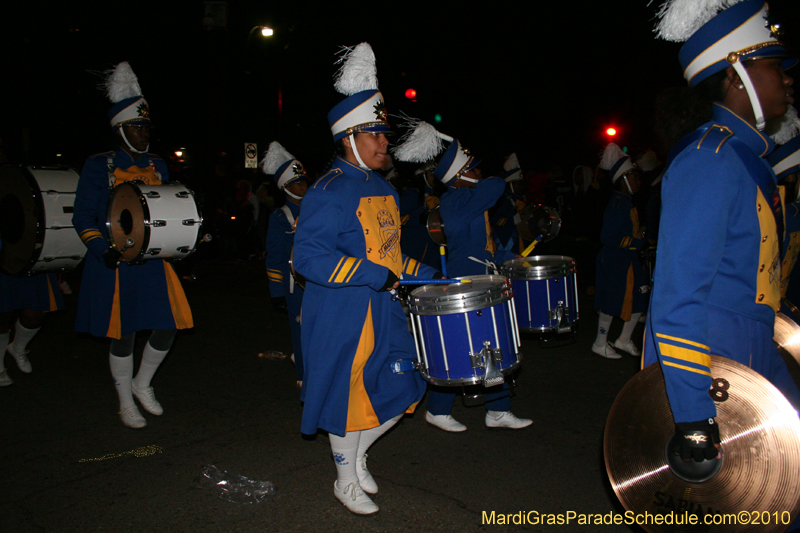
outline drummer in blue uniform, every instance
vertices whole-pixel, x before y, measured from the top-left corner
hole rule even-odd
[[[611,143],[605,148],[600,167],[607,171],[613,188],[612,196],[605,210],[601,235],[602,248],[596,260],[595,311],[599,313],[597,336],[592,346],[592,352],[609,359],[617,359],[621,357],[615,349],[621,350],[633,356],[640,356],[639,350],[633,342],[631,336],[642,314],[647,309],[647,301],[644,287],[649,288],[649,282],[639,260],[639,251],[646,247],[639,221],[638,212],[631,199],[641,186],[639,170],[616,144]],[[619,338],[612,344],[607,341],[610,326],[615,315],[625,321]]]
[[[486,274],[488,261],[500,265],[505,261],[515,257],[515,253],[505,250],[497,250],[495,238],[491,230],[488,211],[504,193],[506,182],[501,177],[493,177],[483,180],[477,165],[481,162],[460,145],[459,141],[436,131],[431,125],[421,121],[412,121],[414,128],[403,143],[396,148],[395,153],[399,160],[414,161],[425,160],[437,155],[441,148],[443,140],[450,143],[435,167],[434,174],[439,181],[447,187],[441,198],[440,209],[447,239],[447,276],[456,277]],[[532,420],[519,418],[510,412],[511,404],[509,391],[504,383],[485,395],[485,423],[488,428],[520,429],[532,425]],[[436,427],[448,432],[461,432],[467,429],[465,425],[454,419],[451,414],[456,395],[447,388],[430,386],[427,402],[426,421]]]
[[[379,489],[367,466],[367,449],[421,399],[426,385],[415,368],[416,352],[401,304],[393,299],[391,290],[398,287],[399,277],[430,279],[437,274],[434,269],[402,255],[400,247],[400,221],[397,191],[377,172],[383,168],[388,152],[387,134],[391,133],[382,94],[377,90],[374,53],[366,42],[346,51],[336,84],[337,91],[348,96],[330,111],[328,119],[339,153],[330,169],[306,192],[295,238],[294,269],[307,280],[303,306],[302,340],[305,371],[301,397],[304,403],[301,431],[313,435],[320,429],[327,431],[337,471],[333,495],[352,513],[369,516],[380,510],[369,496]]]
[[[775,316],[779,307],[784,216],[775,175],[765,159],[774,148],[773,141],[763,132],[766,122],[783,116],[793,101],[793,81],[783,70],[796,63],[778,40],[778,28],[768,17],[767,4],[760,0],[746,0],[704,18],[681,10],[688,5],[673,4],[664,13],[658,28],[659,37],[684,43],[679,57],[691,89],[713,101],[711,119],[681,141],[663,178],[658,260],[648,319],[643,364],[660,363],[678,438],[683,443],[673,450],[686,460],[715,459],[720,436],[715,402],[708,393],[712,383],[710,354],[730,358],[764,375],[798,408],[798,392],[773,342]]]
[[[270,216],[266,241],[266,264],[272,305],[277,310],[288,314],[293,348],[293,359],[295,366],[298,387],[302,387],[303,377],[303,361],[301,339],[301,314],[303,291],[291,271],[289,264],[301,203],[308,188],[306,174],[302,164],[275,140],[270,146],[262,162],[262,168],[265,174],[273,175],[278,188],[286,195],[286,203],[281,208],[274,210]]]
[[[119,400],[121,421],[129,428],[142,428],[148,424],[133,401],[134,396],[148,413],[159,416],[164,412],[150,385],[153,376],[171,348],[177,329],[193,328],[192,315],[179,279],[170,263],[158,259],[135,265],[120,263],[121,251],[109,242],[106,226],[109,198],[113,187],[128,181],[140,181],[148,185],[158,185],[169,180],[167,166],[160,157],[149,152],[151,122],[148,103],[143,96],[136,77],[128,63],[122,62],[107,74],[106,88],[113,105],[109,112],[110,124],[119,145],[117,149],[91,156],[85,162],[76,192],[73,223],[88,250],[80,289],[75,330],[110,339],[109,364]],[[144,348],[138,373],[133,377],[134,364],[133,353],[136,331],[153,330]]]
[[[519,253],[523,248],[517,228],[519,217],[518,213],[526,206],[523,196],[524,183],[522,173],[516,153],[512,153],[503,164],[504,174],[502,178],[507,182],[507,191],[490,210],[490,222],[498,244],[498,249]]]

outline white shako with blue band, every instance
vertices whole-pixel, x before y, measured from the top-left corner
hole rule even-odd
[[[285,187],[298,180],[306,179],[306,173],[302,164],[277,141],[273,141],[269,146],[267,151],[261,162],[261,166],[264,173],[268,175],[273,175],[278,188],[291,197],[297,200],[303,198],[293,194]]]
[[[767,158],[776,175],[779,180],[786,177],[791,174],[800,171],[800,136],[797,136],[772,152]]]
[[[730,66],[735,69],[746,89],[754,112],[757,129],[764,130],[765,121],[757,94],[748,74],[741,62],[772,57],[786,58],[782,65],[785,70],[797,63],[797,59],[790,56],[779,39],[781,27],[769,20],[767,3],[762,0],[744,0],[737,3],[736,0],[669,0],[662,5],[658,15],[661,19],[656,28],[659,38],[675,42],[685,42],[679,54],[679,59],[689,86],[693,87],[714,74]]]
[[[399,143],[393,150],[395,157],[402,161],[422,164],[433,160],[442,150],[444,141],[451,142],[433,170],[435,177],[444,184],[449,183],[454,177],[477,184],[477,180],[466,178],[460,175],[476,166],[481,162],[469,154],[468,150],[462,147],[458,140],[439,132],[429,123],[416,119],[405,117],[406,121],[403,126],[410,129],[401,138]]]
[[[608,171],[612,184],[615,184],[618,179],[623,178],[627,186],[630,193],[633,194],[625,174],[635,168],[637,168],[628,155],[615,143],[609,143],[606,147],[601,155],[600,168]]]
[[[368,43],[364,42],[353,48],[344,47],[343,52],[337,62],[343,64],[335,76],[334,88],[347,97],[336,105],[327,115],[334,142],[349,136],[354,154],[360,166],[366,170],[369,170],[359,155],[353,134],[360,132],[379,132],[387,134],[391,133],[383,96],[378,89],[378,84],[374,52]]]
[[[106,78],[101,86],[106,92],[113,105],[108,113],[112,130],[119,130],[124,141],[129,149],[135,153],[144,153],[149,150],[149,146],[143,151],[136,150],[126,138],[124,130],[121,126],[126,125],[151,125],[149,105],[143,96],[138,81],[128,62],[121,62],[112,69],[105,72]]]

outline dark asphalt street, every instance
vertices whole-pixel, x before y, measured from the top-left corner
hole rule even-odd
[[[367,519],[349,514],[332,495],[335,470],[326,436],[304,441],[299,432],[301,409],[291,362],[260,359],[256,354],[270,350],[291,352],[287,322],[270,308],[263,263],[208,262],[196,267],[197,281],[184,284],[197,327],[181,334],[152,383],[165,412],[160,418],[147,414],[148,426],[142,430],[126,429],[118,419],[116,395],[108,372],[108,342],[72,332],[76,295],[67,296],[67,311],[53,315],[30,346],[33,374],[22,374],[9,356],[5,361],[15,385],[0,389],[0,441],[2,445],[0,508],[0,532],[68,531],[169,531],[350,532],[363,531],[464,532],[481,531],[603,532],[637,531],[626,526],[504,525],[481,523],[484,516],[523,512],[595,514],[624,513],[609,485],[602,457],[603,427],[615,395],[638,369],[639,359],[605,360],[590,352],[597,324],[591,298],[583,296],[580,328],[576,343],[542,349],[534,337],[523,338],[524,360],[512,401],[514,414],[534,419],[532,428],[518,431],[490,430],[483,425],[483,407],[466,407],[457,401],[453,414],[470,429],[462,434],[448,434],[425,423],[423,405],[371,448],[369,466],[381,489],[375,500],[382,511]],[[262,503],[246,505],[223,501],[200,481],[205,465],[276,484],[278,495]],[[128,452],[146,447],[158,453],[140,456]],[[146,336],[137,339],[137,364]],[[610,339],[616,338],[622,323],[614,322]],[[76,292],[79,278],[68,276]],[[633,338],[641,341],[641,326]]]

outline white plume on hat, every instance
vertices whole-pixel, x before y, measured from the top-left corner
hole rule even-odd
[[[604,170],[610,170],[620,159],[628,157],[628,156],[616,143],[609,143],[601,154],[600,168]]]
[[[288,161],[295,159],[293,155],[288,152],[278,141],[273,141],[269,146],[267,151],[261,162],[261,166],[264,173],[269,175],[273,175],[278,171],[279,167]]]
[[[661,162],[658,158],[656,154],[652,149],[648,149],[636,162],[637,167],[646,172],[653,170],[661,165]]]
[[[142,96],[142,91],[139,85],[138,80],[128,62],[121,62],[112,69],[105,71],[106,80],[100,85],[106,90],[108,98],[115,104],[127,98]]]
[[[405,116],[405,121],[402,126],[410,129],[399,140],[396,146],[392,150],[398,160],[415,163],[425,163],[432,160],[444,150],[443,141],[453,142],[453,138],[440,133],[430,123]]]
[[[777,126],[775,127],[776,131],[770,135],[770,136],[775,143],[779,145],[784,144],[796,136],[800,131],[800,120],[798,117],[797,111],[793,106],[789,105],[786,113],[778,122]]]
[[[701,27],[713,18],[721,11],[743,0],[668,0],[662,4],[657,15],[659,21],[654,30],[661,39],[674,42],[685,42]]]
[[[512,153],[508,157],[503,164],[503,169],[508,172],[509,171],[520,168],[520,165],[516,153]]]
[[[342,47],[339,58],[335,64],[342,64],[334,77],[334,87],[339,93],[349,96],[365,90],[378,90],[378,82],[375,56],[370,44],[363,42],[353,48],[349,47]]]

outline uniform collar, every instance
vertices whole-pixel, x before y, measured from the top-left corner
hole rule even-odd
[[[116,153],[117,160],[121,167],[128,168],[135,165],[140,168],[144,168],[150,165],[150,162],[147,153],[140,154],[135,157],[125,150],[120,148]],[[128,167],[124,167],[124,165],[129,162]],[[145,163],[143,165],[139,163]]]
[[[350,171],[357,171],[364,174],[366,179],[369,179],[373,171],[368,171],[364,169],[359,166],[352,163],[340,156],[337,156],[338,167],[345,167],[350,169]]]
[[[724,126],[730,129],[740,141],[744,142],[750,149],[760,157],[764,157],[770,153],[774,148],[774,144],[770,137],[759,131],[757,129],[731,110],[718,102],[714,102],[713,107],[713,116],[712,121],[714,125],[719,125]]]

